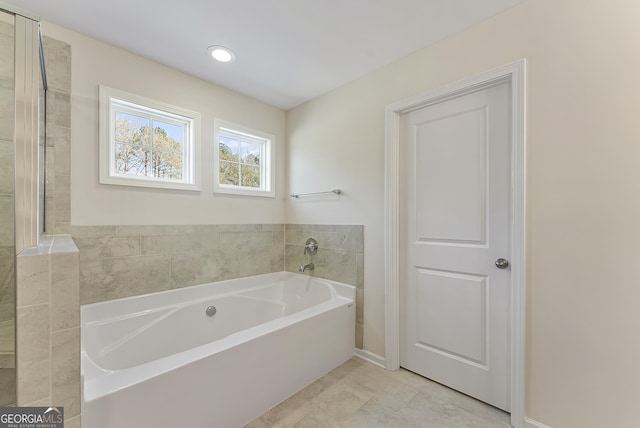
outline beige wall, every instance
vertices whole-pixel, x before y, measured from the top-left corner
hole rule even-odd
[[[640,239],[640,145],[638,136],[640,84],[640,3],[632,0],[530,0],[456,36],[419,51],[376,72],[287,112],[288,156],[288,188],[292,191],[317,191],[340,187],[346,192],[339,200],[307,202],[291,201],[287,207],[287,222],[327,223],[364,223],[365,284],[364,345],[367,350],[384,355],[383,231],[384,225],[384,107],[388,104],[526,57],[529,62],[528,74],[527,223],[527,382],[526,415],[555,428],[636,426],[640,378],[640,342],[635,338],[640,319],[640,292],[636,270],[640,254],[637,243]]]
[[[71,225],[213,224],[228,223],[282,223],[284,215],[285,113],[281,110],[223,88],[205,82],[156,63],[50,23],[43,22],[43,31],[46,36],[69,43],[72,52],[71,133]],[[101,84],[202,113],[202,188],[202,192],[171,191],[103,185],[98,184],[98,88]],[[276,135],[277,198],[243,198],[213,195],[213,178],[211,165],[213,161],[213,120],[214,116]]]

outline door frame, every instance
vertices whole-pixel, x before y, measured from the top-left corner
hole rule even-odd
[[[400,283],[399,277],[401,266],[399,258],[400,240],[399,228],[400,216],[400,163],[399,150],[400,146],[399,129],[400,115],[502,82],[509,82],[511,89],[511,193],[510,197],[511,233],[510,237],[511,285],[512,290],[510,306],[511,314],[510,350],[511,425],[520,428],[524,425],[525,373],[525,275],[526,271],[525,246],[526,128],[526,58],[481,74],[386,106],[385,115],[385,230],[385,368],[389,370],[399,369],[400,353],[399,339],[400,317],[399,305]]]

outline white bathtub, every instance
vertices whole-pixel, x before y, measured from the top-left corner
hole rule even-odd
[[[241,427],[281,401],[349,359],[353,355],[355,327],[355,287],[285,271],[81,306],[81,368],[83,380],[82,407],[82,426],[89,428],[172,428],[179,427],[214,428]],[[205,312],[208,306],[216,306],[217,313],[210,317]]]

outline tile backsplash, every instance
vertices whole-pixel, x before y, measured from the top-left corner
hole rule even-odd
[[[253,224],[249,225],[177,225],[155,226],[72,226],[72,236],[80,251],[80,294],[81,304],[85,304],[223,280],[279,271],[283,271],[284,261],[283,249],[284,241],[284,225]]]
[[[72,226],[71,233],[80,253],[80,304],[86,304],[229,279],[282,271],[298,272],[299,265],[307,262],[307,256],[303,254],[306,238],[313,237],[318,241],[320,249],[313,259],[316,268],[307,274],[356,286],[356,346],[362,349],[364,287],[363,274],[363,226],[271,224],[239,224],[233,225],[87,226]]]
[[[317,255],[313,256],[314,270],[307,273],[317,277],[333,280],[356,286],[356,348],[363,349],[363,334],[364,326],[363,321],[364,299],[364,256],[363,225],[312,225],[286,224],[285,229],[285,270],[292,272],[297,272],[301,264],[307,263],[308,259],[304,252],[304,245],[307,239],[312,237],[318,241],[319,249]]]

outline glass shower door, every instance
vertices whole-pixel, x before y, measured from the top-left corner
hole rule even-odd
[[[15,238],[15,188],[14,184],[15,170],[14,119],[14,94],[15,90],[14,67],[15,56],[14,49],[14,36],[15,19],[14,15],[0,11],[0,406],[15,405],[15,323]]]

